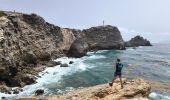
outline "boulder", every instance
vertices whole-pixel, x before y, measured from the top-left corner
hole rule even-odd
[[[75,62],[71,61],[70,60],[69,64],[73,64]]]
[[[39,89],[35,91],[35,95],[38,96],[39,95],[43,95],[44,94],[44,90],[40,89]]]
[[[151,41],[149,41],[146,39],[145,39],[142,37],[138,35],[139,36],[136,36],[130,40],[126,42],[125,41],[125,46],[128,47],[132,47],[145,46],[151,46],[153,45],[149,42]]]
[[[70,57],[77,57],[77,58],[85,56],[88,50],[88,44],[85,42],[81,40],[75,40],[71,46],[69,51],[67,55]]]
[[[69,65],[67,64],[61,64],[60,67],[69,67]]]
[[[5,97],[1,97],[1,100],[9,100]]]

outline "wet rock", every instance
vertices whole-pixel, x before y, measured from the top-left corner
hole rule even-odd
[[[21,80],[27,85],[29,85],[36,82],[36,77],[33,75],[29,74],[25,74],[22,78]]]
[[[60,67],[69,67],[69,65],[67,64],[61,64]]]
[[[73,64],[75,62],[71,61],[70,60],[69,64]]]
[[[1,100],[9,100],[5,97],[1,97]]]
[[[44,90],[40,89],[39,89],[35,91],[35,95],[38,96],[39,95],[43,95],[44,94]]]
[[[17,87],[13,88],[12,87],[13,94],[20,94],[18,93],[23,91],[21,88]]]
[[[19,91],[15,90],[14,89],[13,94],[19,94]]]

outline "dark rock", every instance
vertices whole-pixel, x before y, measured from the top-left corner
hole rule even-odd
[[[39,89],[35,91],[35,95],[38,96],[39,95],[43,95],[44,94],[44,90],[40,89]]]
[[[14,95],[15,94],[20,94],[18,93],[23,91],[21,88],[17,87],[12,89]]]
[[[146,39],[145,39],[142,37],[138,35],[139,36],[137,36],[133,38],[129,41],[125,42],[125,46],[127,47],[131,47],[144,46],[152,46],[150,42],[151,41],[149,41]]]
[[[19,94],[19,91],[15,90],[14,90],[13,94]]]
[[[29,85],[36,82],[36,77],[33,75],[29,74],[25,74],[24,76],[23,74],[21,81],[22,79],[22,83],[23,82],[27,85]]]
[[[61,61],[54,62],[57,64],[55,65],[61,65]]]
[[[68,64],[61,64],[60,67],[69,67]]]
[[[13,90],[11,88],[6,86],[7,85],[0,85],[0,90],[2,93],[11,94],[11,90]]]
[[[7,100],[7,98],[5,97],[1,97],[1,100]]]
[[[69,64],[73,64],[75,62],[71,61],[70,60]]]

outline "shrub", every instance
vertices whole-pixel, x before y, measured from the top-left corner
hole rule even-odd
[[[2,11],[0,11],[0,17],[5,16],[7,16],[7,14]]]

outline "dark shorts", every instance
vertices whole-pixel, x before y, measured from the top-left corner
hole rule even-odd
[[[121,72],[115,72],[114,75],[115,77],[120,76],[121,76]]]

